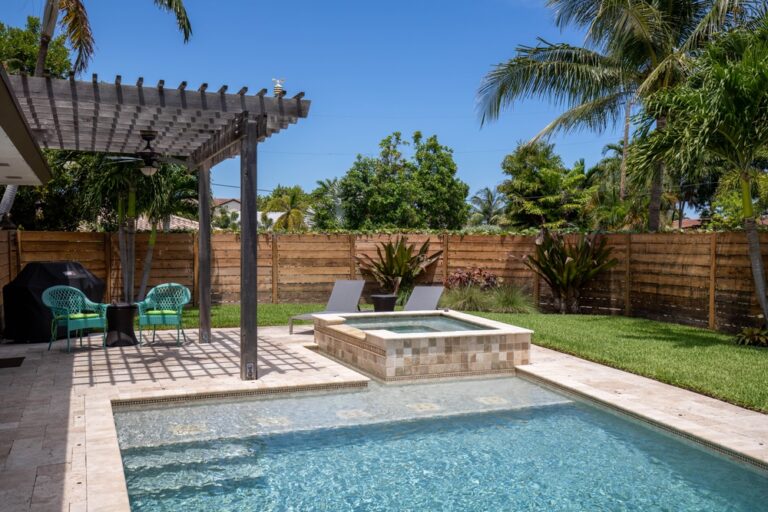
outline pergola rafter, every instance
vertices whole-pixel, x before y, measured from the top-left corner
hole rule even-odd
[[[152,144],[154,150],[164,155],[185,160],[188,167],[199,171],[199,271],[200,341],[210,341],[211,235],[210,168],[229,157],[241,156],[241,378],[256,379],[257,329],[257,214],[256,210],[257,178],[257,144],[308,115],[310,103],[301,92],[292,98],[266,96],[267,90],[263,89],[254,95],[248,95],[244,86],[235,94],[227,94],[228,86],[223,85],[215,92],[208,92],[208,83],[202,83],[197,90],[187,90],[187,82],[181,82],[177,88],[166,88],[164,80],[151,87],[145,86],[143,77],[133,85],[123,84],[120,75],[111,83],[100,82],[95,73],[90,81],[77,81],[72,74],[68,80],[21,75],[9,77],[11,86],[38,144],[45,148],[121,154],[135,153],[145,146],[139,134],[146,129],[158,133]]]
[[[241,88],[237,94],[226,94],[228,86],[223,86],[216,92],[208,92],[206,83],[194,91],[187,90],[187,82],[182,82],[177,89],[166,88],[163,80],[153,87],[145,87],[143,78],[139,78],[135,85],[125,85],[118,74],[113,83],[99,82],[96,74],[91,82],[22,75],[10,76],[10,82],[20,102],[23,111],[41,146],[46,148],[69,149],[109,153],[134,153],[143,146],[138,134],[142,130],[155,130],[159,135],[153,144],[158,152],[174,157],[187,158],[216,133],[227,127],[237,114],[248,112],[250,119],[266,123],[262,140],[297,122],[299,118],[306,117],[310,102],[304,99],[301,93],[292,98],[266,97],[266,88],[255,95],[246,95],[247,88]]]

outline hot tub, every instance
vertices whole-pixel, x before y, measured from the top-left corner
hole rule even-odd
[[[424,378],[505,373],[513,374],[516,365],[528,364],[532,331],[522,328],[454,311],[335,314],[319,314],[314,316],[315,340],[320,350],[345,363],[386,381]]]

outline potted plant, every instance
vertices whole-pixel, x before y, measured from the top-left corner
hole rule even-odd
[[[370,295],[376,311],[393,311],[398,297],[398,293],[401,289],[409,290],[414,286],[416,279],[441,257],[442,250],[429,255],[429,241],[427,241],[417,250],[415,244],[407,244],[404,237],[400,237],[394,242],[390,241],[377,245],[377,257],[373,258],[368,255],[363,255],[357,258],[360,269],[363,274],[371,277],[377,282],[384,293]]]

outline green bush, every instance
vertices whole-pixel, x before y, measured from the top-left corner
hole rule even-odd
[[[768,347],[768,329],[761,328],[745,327],[736,336],[735,340],[736,344],[748,346]]]
[[[485,290],[477,286],[470,286],[458,287],[446,290],[440,302],[441,306],[456,310],[507,313],[529,313],[535,310],[532,300],[523,289],[510,285],[504,285]]]

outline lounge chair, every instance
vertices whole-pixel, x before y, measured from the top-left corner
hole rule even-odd
[[[102,329],[102,346],[105,346],[106,336],[106,304],[95,303],[89,300],[81,290],[70,286],[58,285],[47,288],[42,295],[42,301],[52,312],[53,316],[51,327],[51,339],[49,343],[48,351],[57,337],[58,326],[65,326],[67,333],[67,345],[66,352],[70,351],[71,332],[75,332],[78,336],[82,347],[82,332],[87,329]]]
[[[143,337],[142,330],[144,326],[152,326],[152,341],[154,344],[157,325],[177,327],[176,341],[178,346],[181,342],[180,334],[186,340],[182,319],[183,308],[191,300],[191,292],[185,286],[175,283],[168,283],[159,285],[151,289],[144,300],[137,303],[139,315],[139,343],[143,345]]]
[[[424,311],[437,309],[438,303],[444,289],[444,286],[415,286],[410,296],[404,307],[404,311]]]
[[[358,305],[363,289],[365,282],[364,280],[339,280],[334,283],[332,292],[324,311],[296,315],[290,318],[289,323],[289,333],[293,334],[293,322],[296,320],[311,320],[313,315],[317,314],[332,313],[350,313],[358,311]]]

